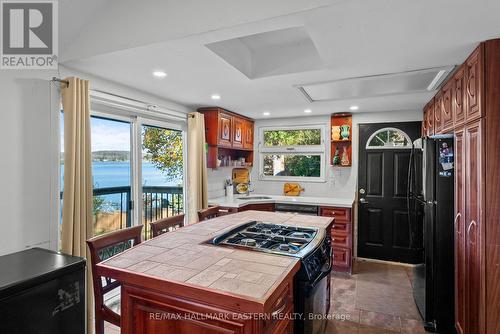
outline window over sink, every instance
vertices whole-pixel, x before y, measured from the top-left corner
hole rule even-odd
[[[325,178],[325,125],[307,125],[305,126],[273,127],[263,127],[259,129],[259,156],[260,166],[259,174],[261,180],[266,180],[324,182]]]

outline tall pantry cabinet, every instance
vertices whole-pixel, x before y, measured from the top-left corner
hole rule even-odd
[[[424,110],[423,133],[428,136],[453,133],[455,138],[455,324],[458,334],[500,334],[500,149],[500,39],[482,42],[465,62],[443,86],[443,88]],[[449,113],[451,107],[451,120]]]

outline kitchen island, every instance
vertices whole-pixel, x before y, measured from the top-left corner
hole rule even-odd
[[[253,220],[302,227],[310,227],[330,230],[333,218],[253,211],[247,211],[220,217],[182,228],[145,242],[99,264],[96,273],[122,282],[121,303],[121,330],[122,334],[166,333],[291,333],[293,326],[292,318],[293,308],[293,279],[300,267],[300,259],[295,257],[264,253],[206,244],[205,242],[237,226]]]

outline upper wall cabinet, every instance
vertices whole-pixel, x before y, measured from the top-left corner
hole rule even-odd
[[[435,96],[434,101],[434,117],[435,121],[434,126],[434,132],[435,134],[440,133],[443,127],[442,121],[443,109],[442,97],[443,95],[441,91]]]
[[[465,66],[462,65],[456,72],[453,77],[452,96],[452,109],[454,125],[456,127],[462,126],[464,124],[465,116],[465,95],[464,97]]]
[[[424,108],[424,119],[425,123],[423,127],[427,136],[441,134],[452,133],[454,128],[461,126],[482,117],[484,108],[483,104],[484,74],[484,46],[482,43],[469,57],[463,65],[457,69],[451,78],[443,85],[442,89],[438,91],[436,95]],[[432,110],[429,106],[433,104]]]
[[[483,57],[484,59],[483,45],[481,44],[471,55],[466,62],[466,100],[467,104],[466,111],[466,120],[471,121],[479,118],[483,116],[482,100],[483,78]]]
[[[452,103],[452,98],[453,80],[450,80],[444,87],[442,91],[441,100],[441,131],[446,133],[453,130],[454,124],[453,120]]]
[[[249,149],[253,150],[254,142],[254,122],[249,120],[245,120],[243,130],[244,128],[243,146],[245,149]]]
[[[235,148],[243,148],[244,144],[243,142],[244,132],[244,124],[245,120],[241,118],[235,117],[233,117],[232,147]]]
[[[218,107],[198,108],[198,112],[204,114],[205,120],[205,129],[206,141],[208,145],[207,160],[207,165],[210,169],[219,167],[222,160],[226,162],[230,160],[233,161],[244,158],[246,167],[253,163],[253,142],[254,124],[253,120]]]
[[[424,120],[426,123],[426,127],[427,133],[426,131],[427,136],[435,135],[434,134],[434,126],[435,122],[434,113],[434,99],[432,99],[426,106],[425,108],[426,112],[426,117]]]

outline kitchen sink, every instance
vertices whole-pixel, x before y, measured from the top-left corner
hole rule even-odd
[[[238,200],[260,200],[271,199],[271,197],[263,196],[247,196],[245,197],[239,197]]]

